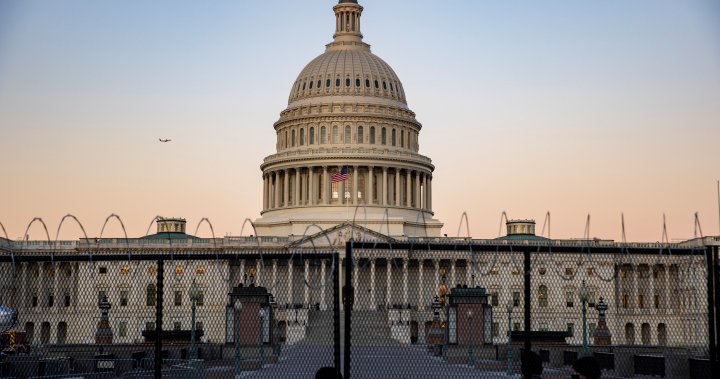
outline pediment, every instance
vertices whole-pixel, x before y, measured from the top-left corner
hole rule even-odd
[[[343,250],[347,241],[352,238],[357,241],[371,242],[375,241],[389,243],[396,242],[396,239],[381,233],[372,230],[360,225],[348,222],[346,222],[338,225],[304,237],[288,244],[288,248],[307,247],[326,248],[331,247],[338,250]]]

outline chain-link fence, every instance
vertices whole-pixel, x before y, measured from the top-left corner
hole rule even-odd
[[[508,241],[459,241],[450,243],[405,242],[401,243],[348,242],[345,252],[298,246],[284,249],[208,249],[195,251],[178,246],[167,249],[142,249],[142,254],[132,254],[132,247],[97,252],[66,250],[7,252],[0,262],[0,324],[3,330],[0,377],[109,377],[312,378],[321,366],[336,367],[347,378],[431,378],[441,376],[457,378],[502,377],[521,375],[524,351],[532,351],[542,367],[542,377],[570,378],[573,364],[581,357],[593,356],[605,377],[636,377],[646,375],[701,378],[711,375],[710,363],[717,361],[715,343],[717,247],[662,247],[658,245],[621,246],[617,244]]]

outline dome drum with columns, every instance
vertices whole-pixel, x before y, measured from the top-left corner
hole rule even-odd
[[[421,125],[407,105],[402,84],[391,67],[370,51],[370,45],[363,42],[360,27],[363,8],[355,1],[340,1],[333,9],[335,13],[334,41],[326,45],[326,51],[306,65],[294,83],[290,93],[288,106],[274,125],[276,133],[276,153],[265,158],[261,166],[263,174],[263,210],[255,225],[259,235],[302,235],[308,226],[315,224],[323,228],[329,228],[354,219],[356,223],[392,236],[439,236],[442,224],[433,218],[432,203],[432,182],[434,167],[429,158],[419,154],[419,135]],[[334,184],[331,176],[347,166],[349,178]]]

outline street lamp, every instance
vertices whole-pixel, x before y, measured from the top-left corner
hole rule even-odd
[[[591,355],[588,348],[587,331],[587,311],[586,307],[588,300],[588,291],[585,280],[583,280],[580,288],[579,295],[580,300],[582,304],[582,345],[581,356],[583,357]]]
[[[264,367],[264,343],[265,327],[266,309],[261,307],[259,312],[260,320],[260,332],[259,339],[260,359],[260,368]]]
[[[507,348],[508,352],[507,375],[509,376],[513,375],[512,360],[513,362],[512,339],[511,333],[512,329],[512,313],[514,305],[512,300],[508,300],[506,307],[508,318],[508,326],[507,330],[508,342],[508,346]]]
[[[467,313],[468,326],[469,334],[468,357],[467,365],[471,367],[475,366],[474,365],[473,348],[473,333],[472,320],[473,314],[472,310],[468,310]]]
[[[234,323],[234,329],[235,333],[234,337],[235,347],[235,375],[236,379],[240,376],[241,372],[240,351],[240,332],[239,328],[240,320],[240,316],[242,308],[242,302],[238,299],[236,299],[233,305],[236,315],[235,315],[237,322]]]
[[[191,302],[191,334],[190,355],[190,359],[193,360],[197,359],[196,338],[196,304],[199,298],[199,289],[197,284],[194,278],[189,290],[189,295]]]

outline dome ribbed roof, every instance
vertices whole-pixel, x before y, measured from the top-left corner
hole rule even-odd
[[[311,97],[337,95],[372,96],[395,100],[406,105],[404,90],[400,81],[392,68],[383,60],[366,49],[333,49],[328,50],[308,63],[298,76],[290,93],[289,102]]]

